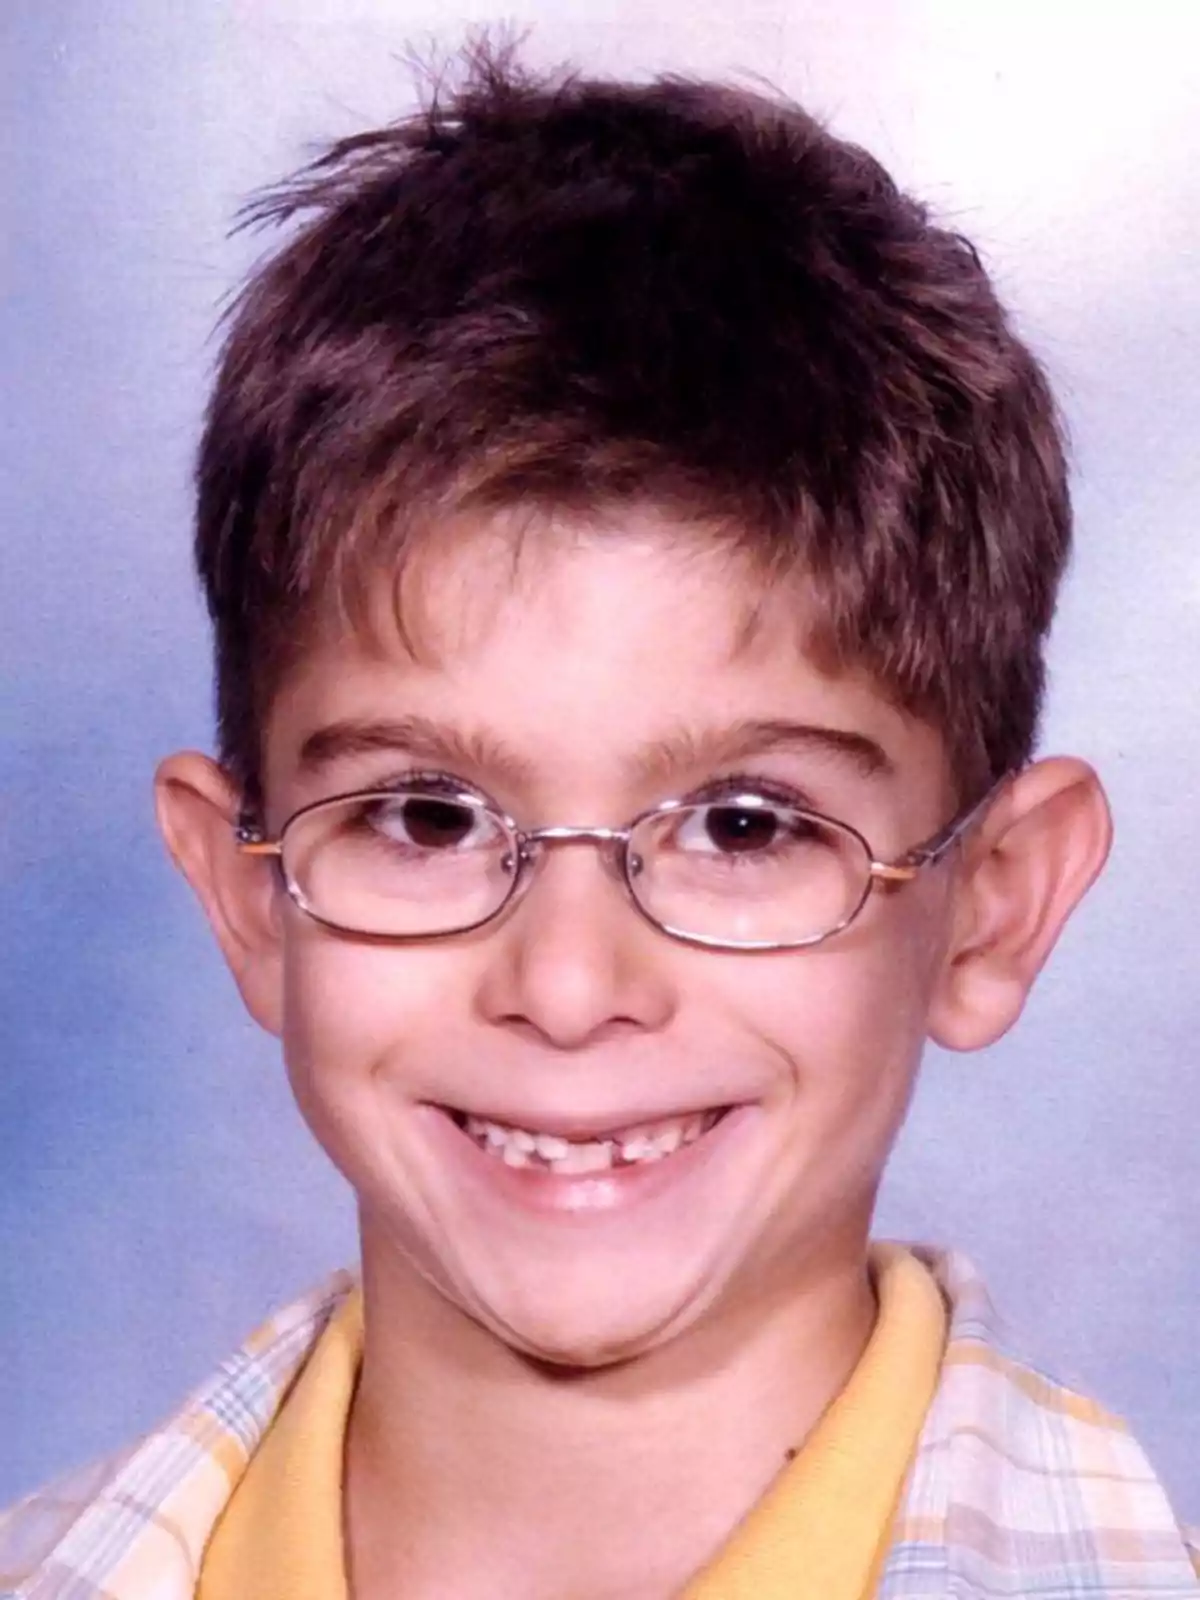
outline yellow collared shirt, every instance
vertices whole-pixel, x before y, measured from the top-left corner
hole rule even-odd
[[[907,1250],[885,1245],[872,1253],[880,1316],[856,1370],[793,1461],[738,1526],[720,1552],[684,1590],[684,1600],[870,1600],[889,1545],[891,1526],[909,1463],[936,1383],[946,1330],[945,1306],[928,1269]],[[341,1519],[343,1440],[361,1354],[363,1310],[356,1293],[336,1313],[241,1479],[206,1549],[197,1595],[203,1600],[347,1600]]]

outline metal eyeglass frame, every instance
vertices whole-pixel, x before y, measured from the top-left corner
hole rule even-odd
[[[669,800],[641,812],[623,828],[559,825],[526,830],[491,803],[469,793],[453,798],[501,822],[512,841],[513,877],[503,900],[487,915],[462,926],[425,933],[375,933],[332,921],[314,909],[286,869],[283,846],[289,829],[302,818],[318,810],[352,801],[413,798],[414,790],[354,790],[307,804],[288,817],[273,840],[265,837],[260,825],[247,813],[239,817],[235,830],[236,846],[246,856],[275,858],[285,891],[302,912],[321,925],[350,936],[396,944],[423,942],[467,934],[494,922],[518,903],[534,880],[534,870],[546,844],[590,842],[610,851],[619,865],[624,888],[634,908],[650,925],[679,942],[711,949],[746,952],[795,950],[815,946],[845,930],[860,914],[877,884],[905,884],[942,858],[983,813],[1012,774],[1007,772],[978,800],[959,813],[933,835],[892,861],[879,861],[862,833],[850,824],[800,806],[786,807],[796,815],[833,828],[856,841],[866,856],[868,870],[861,896],[837,925],[821,933],[792,941],[738,941],[697,934],[663,923],[644,906],[633,885],[640,868],[629,844],[637,829],[653,818],[717,803],[737,806],[782,804],[752,791],[721,797],[720,801]]]

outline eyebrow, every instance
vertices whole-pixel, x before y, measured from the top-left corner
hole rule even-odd
[[[682,772],[728,764],[754,756],[785,751],[831,760],[861,777],[874,780],[894,775],[894,763],[880,743],[857,731],[782,719],[745,719],[709,732],[681,728],[647,744],[634,758],[630,768],[641,782],[664,781]],[[339,720],[312,732],[302,743],[298,758],[301,771],[312,774],[343,758],[381,753],[397,755],[497,774],[512,784],[531,784],[535,766],[498,740],[479,730],[465,731],[415,715],[396,718]]]
[[[303,740],[297,761],[302,772],[314,773],[341,759],[378,753],[401,754],[411,758],[494,771],[513,781],[529,780],[533,767],[496,739],[478,731],[462,731],[419,716],[405,716],[397,718],[339,720],[314,731]]]
[[[664,777],[680,770],[728,764],[754,756],[782,751],[832,759],[861,777],[875,779],[893,775],[895,766],[883,747],[867,736],[856,731],[781,719],[752,719],[701,734],[684,729],[653,742],[636,758],[638,774],[648,779]]]

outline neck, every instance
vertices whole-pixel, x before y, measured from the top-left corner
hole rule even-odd
[[[715,1314],[659,1349],[619,1366],[584,1372],[549,1370],[516,1353],[463,1315],[366,1229],[364,1233],[365,1344],[361,1378],[350,1418],[346,1460],[346,1527],[354,1600],[403,1592],[414,1597],[452,1593],[460,1600],[481,1600],[518,1592],[532,1600],[569,1593],[584,1600],[639,1600],[675,1593],[712,1555],[804,1441],[859,1360],[877,1311],[867,1268],[865,1240],[827,1260],[814,1260],[769,1303],[725,1320]]]

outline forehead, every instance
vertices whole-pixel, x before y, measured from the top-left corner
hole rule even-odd
[[[493,520],[454,528],[418,547],[396,578],[386,573],[364,588],[354,619],[327,619],[283,682],[266,726],[267,772],[294,761],[321,728],[365,717],[416,717],[477,735],[476,745],[506,746],[534,767],[540,759],[601,771],[648,742],[684,754],[692,731],[697,740],[732,724],[810,721],[846,735],[847,750],[856,736],[887,749],[922,739],[940,762],[940,740],[897,710],[864,673],[830,671],[819,648],[822,615],[801,577],[773,584],[725,539],[649,512],[630,512],[621,523],[558,519],[514,525]]]
[[[713,527],[673,520],[654,508],[632,507],[579,517],[513,511],[475,520],[463,518],[419,541],[394,582],[376,582],[357,617],[358,642],[373,644],[383,657],[393,654],[397,631],[415,660],[446,667],[489,649],[499,632],[510,626],[574,638],[581,626],[593,629],[598,641],[610,633],[614,654],[624,639],[649,627],[682,646],[699,637],[732,659],[753,646],[769,620],[799,640],[806,624],[795,607],[771,602],[771,587],[750,558]],[[611,627],[615,611],[627,620],[624,628]]]
[[[795,666],[816,656],[821,612],[801,579],[782,586],[721,528],[673,518],[654,508],[633,506],[576,517],[515,509],[475,518],[463,515],[418,533],[395,571],[359,575],[349,604],[319,620],[313,645],[321,654],[359,653],[385,667],[451,674],[491,656],[518,663],[538,645],[557,647],[568,660],[583,630],[606,661],[617,667],[623,653],[653,639],[679,653],[696,652],[726,665],[768,656],[785,657]]]

